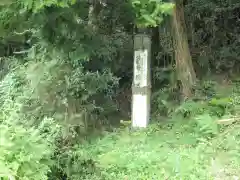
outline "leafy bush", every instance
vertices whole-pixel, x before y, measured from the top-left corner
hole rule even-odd
[[[155,109],[158,113],[156,118],[161,120],[159,115],[166,115],[174,119],[188,119],[193,122],[194,128],[194,133],[200,134],[204,137],[211,137],[215,136],[219,133],[220,129],[217,121],[221,119],[230,119],[239,115],[239,92],[238,83],[229,83],[224,86],[220,83],[216,81],[201,81],[197,87],[195,87],[195,93],[192,99],[189,99],[179,104],[177,100],[169,98],[170,90],[171,89],[167,88],[163,91],[161,90],[154,93],[153,104]]]
[[[170,88],[165,88],[158,91],[153,94],[153,107],[156,112],[160,112],[164,115],[171,116],[180,116],[184,118],[188,118],[190,119],[196,116],[204,114],[209,114],[210,116],[214,116],[221,117],[230,114],[236,114],[238,110],[236,110],[239,106],[239,92],[236,84],[232,83],[224,86],[216,81],[201,81],[197,87],[195,87],[195,92],[192,98],[180,103],[177,99],[172,98],[174,95]]]
[[[46,179],[51,167],[53,164],[52,157],[56,148],[54,144],[57,133],[59,131],[58,127],[54,124],[51,119],[45,119],[37,128],[31,127],[27,127],[20,124],[12,123],[7,120],[0,123],[0,130],[1,128],[0,137],[0,177],[7,179],[16,179],[37,180],[41,180]]]
[[[65,174],[69,177],[78,179],[80,175],[85,176],[85,169],[89,169],[87,160],[83,155],[75,157],[72,146],[87,135],[90,129],[95,131],[97,127],[102,121],[107,119],[108,114],[116,110],[112,98],[114,89],[117,84],[118,80],[113,74],[106,69],[102,72],[94,72],[86,71],[81,65],[75,66],[70,62],[61,61],[62,55],[56,60],[47,59],[53,53],[49,51],[44,55],[37,54],[35,58],[41,57],[38,62],[34,61],[29,61],[24,64],[16,59],[12,65],[13,67],[8,71],[0,82],[0,106],[1,110],[0,114],[1,136],[1,141],[2,145],[0,149],[1,154],[0,163],[3,167],[0,172],[4,177],[11,176],[21,179],[33,179],[62,178]],[[55,120],[48,119],[42,120],[46,117],[50,117]],[[60,135],[59,136],[56,142],[56,135]],[[54,172],[57,168],[60,172]],[[34,156],[35,152],[38,155]]]
[[[39,179],[39,180],[46,179],[54,162],[53,157],[56,147],[55,141],[62,129],[53,119],[42,117],[35,117],[39,115],[36,113],[35,116],[31,116],[30,110],[26,112],[26,107],[33,98],[31,91],[32,90],[28,88],[26,79],[24,79],[25,67],[20,65],[15,71],[11,71],[4,77],[0,83],[0,100],[1,104],[0,121],[0,176],[7,179],[24,179],[28,180]],[[36,108],[34,112],[37,112]]]
[[[164,116],[171,116],[171,115],[175,110],[178,107],[179,103],[178,99],[176,98],[178,95],[178,94],[176,90],[169,87],[166,87],[154,92],[151,98],[152,107],[153,111],[153,117]]]
[[[197,123],[196,130],[195,128],[196,133],[200,134],[207,138],[210,138],[218,134],[219,132],[219,127],[216,121],[217,119],[217,118],[212,116],[208,114],[201,114],[203,115],[199,115],[195,117],[196,125]]]
[[[55,163],[52,167],[53,172],[49,174],[49,179],[51,180],[60,179],[64,177],[64,176],[71,180],[86,179],[93,179],[94,176],[98,177],[98,169],[96,168],[94,160],[90,153],[88,153],[85,146],[81,145],[76,145],[73,147],[66,147],[59,150],[57,152],[55,155]],[[83,143],[86,144],[87,142]]]

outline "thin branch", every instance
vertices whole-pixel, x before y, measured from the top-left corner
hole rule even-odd
[[[23,35],[28,32],[32,32],[32,30],[26,30],[22,32],[16,32],[15,30],[14,34],[21,35]]]
[[[235,122],[240,120],[240,117],[233,117],[231,118],[218,120],[217,123],[217,124],[221,124],[226,125],[231,124]]]
[[[24,51],[13,52],[13,54],[25,54],[29,52],[29,50],[22,50]]]

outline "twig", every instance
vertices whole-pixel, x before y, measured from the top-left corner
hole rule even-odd
[[[232,117],[234,118],[225,119],[221,119],[217,121],[217,124],[221,124],[226,125],[231,124],[235,122],[240,120],[240,117]]]
[[[22,35],[28,32],[32,32],[32,30],[26,30],[22,32],[15,32],[17,31],[13,32],[18,35]]]
[[[29,50],[22,50],[24,51],[20,51],[16,52],[16,51],[12,53],[17,54],[24,54],[29,52]]]

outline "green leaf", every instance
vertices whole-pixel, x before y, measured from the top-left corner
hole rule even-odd
[[[156,21],[149,15],[147,14],[145,14],[141,16],[148,22],[148,23],[152,25],[156,25]]]
[[[165,14],[171,14],[173,9],[175,5],[174,3],[164,3],[159,6],[162,13]]]
[[[134,1],[133,0],[132,5],[141,5],[141,2],[138,0]]]
[[[155,17],[159,15],[160,12],[161,14],[161,5],[159,4],[158,3],[152,14],[150,15],[153,17]]]

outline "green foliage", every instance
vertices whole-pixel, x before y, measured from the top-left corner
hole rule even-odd
[[[48,118],[43,116],[41,120],[36,121],[36,116],[35,118],[30,115],[25,114],[24,109],[31,98],[31,92],[27,88],[25,79],[24,78],[24,66],[21,66],[6,75],[0,82],[1,91],[0,92],[1,111],[0,116],[0,130],[1,128],[0,137],[0,176],[7,179],[41,179],[46,179],[53,163],[52,157],[55,151],[55,141],[61,131],[62,131],[59,125],[54,122],[52,118]],[[17,67],[13,63],[11,67]],[[36,108],[34,112],[38,112]]]
[[[153,118],[154,117],[156,117],[160,115],[163,116],[172,116],[170,115],[174,112],[178,105],[178,103],[173,100],[173,99],[177,93],[171,90],[171,89],[167,87],[155,92],[154,93],[152,96],[152,107],[154,110]]]
[[[239,140],[239,135],[235,136],[234,141],[232,135],[239,134],[237,130],[237,126],[228,128],[221,133],[216,133],[214,137],[205,136],[210,126],[202,125],[196,126],[196,122],[176,119],[172,122],[162,123],[150,126],[147,130],[135,131],[123,130],[112,133],[108,133],[103,137],[93,140],[89,143],[76,147],[76,156],[81,157],[85,157],[93,160],[95,169],[92,173],[91,167],[81,175],[82,179],[111,179],[115,178],[120,179],[149,179],[154,177],[157,179],[163,178],[176,179],[213,179],[218,177],[220,172],[222,177],[231,179],[235,176],[238,176],[239,156],[236,156]],[[75,162],[80,167],[81,161],[76,158]],[[221,172],[222,166],[228,171]],[[214,132],[214,124],[212,127],[211,133]]]
[[[208,114],[204,114],[196,116],[196,118],[195,118],[197,123],[195,124],[197,124],[196,131],[199,131],[199,133],[204,135],[204,136],[208,138],[214,136],[218,134],[219,130],[219,128],[216,121],[218,119],[215,117],[211,116]]]
[[[21,52],[14,57],[4,57],[3,62],[10,67],[1,72],[0,93],[0,120],[5,122],[0,125],[6,127],[6,136],[0,138],[8,138],[17,137],[9,142],[16,151],[12,151],[11,157],[1,153],[1,163],[6,169],[2,174],[10,177],[10,175],[20,179],[47,179],[48,177],[54,179],[62,179],[65,173],[70,177],[77,179],[85,173],[85,158],[82,156],[76,159],[71,147],[91,132],[100,130],[104,124],[112,123],[109,114],[116,112],[116,105],[113,100],[113,96],[118,83],[118,79],[114,73],[119,69],[112,66],[117,65],[113,60],[118,57],[118,53],[126,52],[130,51],[124,49],[123,45],[129,43],[129,38],[125,33],[119,32],[106,36],[105,34],[95,35],[85,26],[87,21],[85,21],[88,11],[88,7],[85,2],[78,2],[77,5],[67,7],[67,4],[58,4],[59,1],[47,1],[42,4],[36,1],[31,5],[31,1],[21,1],[21,6],[17,6],[20,4],[13,4],[0,13],[4,26],[3,37],[7,45],[11,39],[16,40],[11,33],[5,30],[5,27],[10,27],[19,32],[19,36],[23,37],[24,43],[28,42],[31,48],[21,45],[23,49],[16,49]],[[50,117],[55,120],[53,124],[49,124],[51,119],[46,119],[47,126],[51,129],[43,132],[40,127],[45,117]],[[21,12],[25,18],[21,19],[13,18],[9,19],[7,18],[15,12]],[[56,141],[54,133],[55,127],[60,127],[61,133]],[[102,20],[96,25],[105,27],[101,31],[108,30]],[[10,151],[6,145],[1,147],[1,152]],[[17,21],[23,22],[28,30],[23,29],[21,25]],[[10,51],[17,51],[11,46],[9,46]],[[107,10],[102,14],[104,15],[111,12]],[[32,157],[34,153],[38,153],[39,156]],[[5,124],[6,118],[11,124]],[[121,61],[124,57],[117,58]],[[116,70],[112,73],[111,68]],[[13,55],[13,52],[6,55]],[[29,136],[36,133],[36,136]],[[71,158],[75,160],[71,163]],[[14,165],[20,165],[16,168]],[[25,144],[26,148],[22,148]]]
[[[166,88],[155,93],[153,97],[153,106],[155,114],[154,115],[155,118],[160,120],[165,119],[163,116],[171,117],[174,119],[188,119],[194,122],[196,128],[196,132],[201,133],[205,138],[214,136],[218,133],[220,129],[216,122],[220,119],[227,119],[227,120],[233,116],[239,116],[239,91],[238,84],[232,83],[227,84],[223,87],[219,82],[213,81],[203,81],[198,83],[200,84],[195,88],[195,94],[193,98],[189,99],[184,102],[180,102],[175,99],[171,99],[171,97],[175,97],[172,90],[168,88]]]
[[[181,102],[181,106],[178,106],[179,102],[175,97],[178,96],[172,89],[167,87],[155,93],[153,97],[154,102],[158,109],[162,109],[166,108],[164,115],[172,116],[179,115],[185,118],[193,118],[194,116],[206,113],[210,114],[212,116],[216,116],[221,117],[229,113],[236,114],[236,108],[238,108],[239,101],[237,97],[239,92],[234,89],[238,89],[236,84],[231,83],[224,87],[219,83],[215,81],[201,81],[197,87],[195,87],[195,93],[192,99],[189,99],[184,102]]]
[[[55,148],[54,144],[55,138],[59,129],[52,121],[51,119],[46,119],[42,122],[38,128],[31,127],[31,128],[24,127],[23,125],[17,124],[6,119],[0,123],[1,132],[0,135],[0,177],[8,179],[22,179],[31,180],[35,179],[38,180],[47,179],[47,176],[53,163],[52,158]]]
[[[23,7],[24,7],[24,10],[32,10],[33,12],[37,12],[47,7],[54,6],[63,7],[68,7],[76,3],[76,0],[47,0],[43,1],[39,0],[25,0],[21,1],[15,0],[10,0],[8,1],[2,0],[0,4],[0,6],[7,6],[14,4],[12,5],[18,4]]]
[[[161,1],[157,0],[131,0],[132,2],[132,4],[136,14],[136,22],[137,26],[142,27],[146,27],[150,26],[155,27],[157,26],[163,21],[164,15],[170,15],[174,6],[174,4],[172,3],[165,3]]]
[[[0,20],[2,25],[0,29],[1,62],[0,83],[0,175],[7,179],[61,179],[65,177],[72,180],[85,179],[149,179],[153,178],[180,179],[212,179],[222,172],[213,172],[216,163],[222,165],[228,170],[229,174],[223,174],[221,178],[227,179],[233,176],[239,168],[238,148],[239,140],[237,129],[227,129],[222,136],[222,128],[216,123],[219,119],[239,115],[240,100],[238,84],[223,84],[211,80],[199,82],[199,86],[195,87],[194,97],[180,103],[179,89],[176,82],[177,78],[173,64],[173,51],[170,30],[164,27],[160,31],[160,36],[153,37],[157,44],[153,44],[154,53],[159,61],[151,60],[154,64],[154,82],[158,82],[160,90],[153,93],[153,116],[158,120],[171,118],[175,121],[153,125],[147,130],[134,131],[130,128],[123,130],[118,129],[101,137],[89,139],[107,127],[117,119],[119,124],[117,94],[125,87],[130,87],[132,75],[132,33],[134,29],[134,23],[141,27],[157,27],[167,15],[171,14],[175,4],[155,0],[107,1],[98,1],[49,0],[45,1],[21,0],[12,2],[0,1]],[[190,47],[198,74],[202,75],[217,70],[234,69],[238,64],[239,50],[238,37],[239,33],[238,14],[238,2],[194,0],[189,0],[185,6],[186,20]],[[223,159],[222,154],[227,157],[225,162],[219,162]],[[126,112],[130,109],[127,105]]]
[[[240,5],[238,0],[229,1],[199,0],[189,0],[185,7],[186,18],[185,18],[189,28],[189,40],[191,41],[192,51],[193,58],[197,60],[199,66],[195,66],[199,68],[199,75],[204,75],[207,71],[227,73],[231,74],[231,73],[235,71],[239,61],[239,45],[238,41],[239,31],[240,26],[237,20],[239,17],[238,11],[239,12]]]

